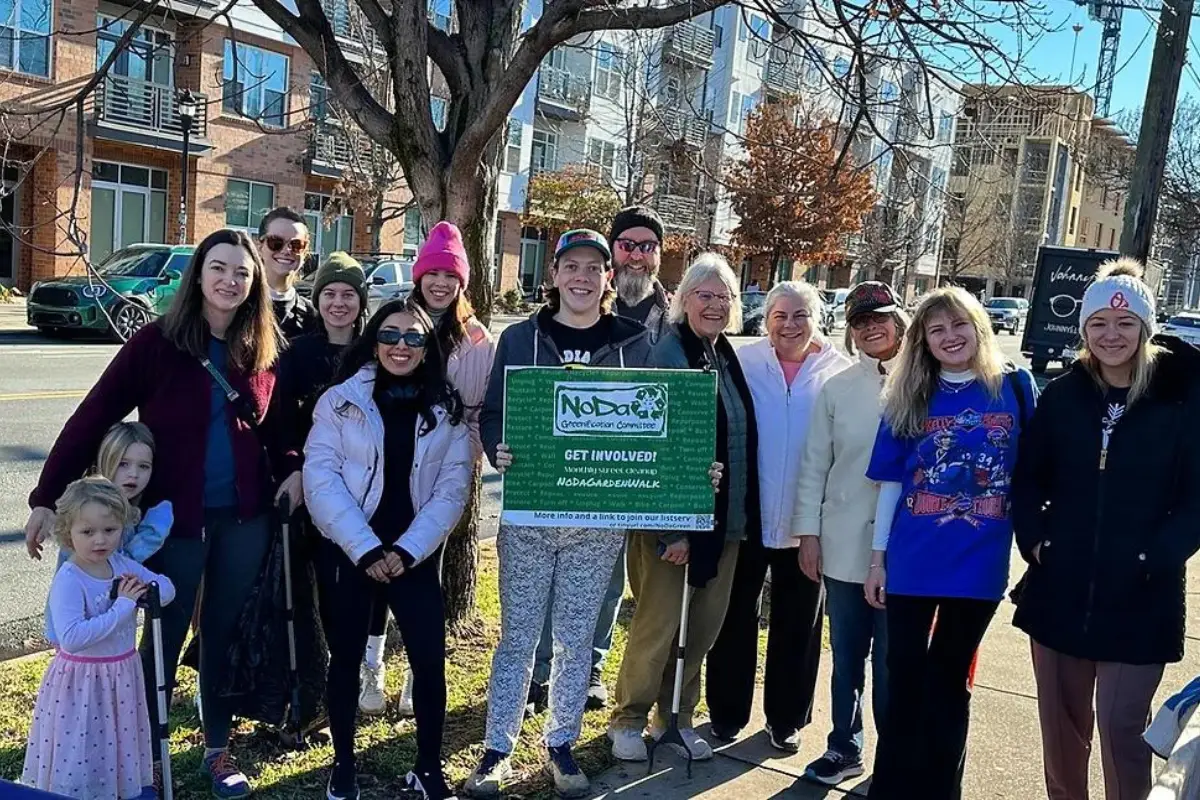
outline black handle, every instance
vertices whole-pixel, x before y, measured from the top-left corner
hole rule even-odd
[[[277,508],[282,520],[287,520],[291,515],[291,508],[290,497],[285,493],[277,499]]]

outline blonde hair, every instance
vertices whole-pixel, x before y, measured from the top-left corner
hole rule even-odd
[[[121,491],[109,479],[98,476],[89,476],[70,483],[56,504],[56,514],[53,526],[53,534],[60,547],[73,552],[71,540],[71,528],[85,505],[92,503],[100,505],[111,512],[117,519],[123,528],[128,525],[131,518],[131,507]]]
[[[1152,380],[1158,358],[1166,349],[1152,342],[1153,333],[1145,321],[1140,319],[1139,343],[1132,360],[1131,380],[1126,405],[1131,406],[1146,393]],[[1137,260],[1127,257],[1121,257],[1103,263],[1097,271],[1096,280],[1117,276],[1127,276],[1139,280],[1143,280],[1144,268]],[[1109,386],[1103,378],[1098,360],[1087,346],[1086,320],[1080,330],[1082,344],[1078,354],[1078,360],[1101,389],[1105,389]]]
[[[969,364],[994,400],[1000,396],[1006,360],[998,345],[985,309],[975,297],[959,287],[945,287],[933,291],[921,301],[905,334],[895,370],[889,378],[885,392],[884,418],[897,437],[914,438],[921,436],[938,379],[941,366],[929,350],[925,340],[925,328],[932,316],[942,313],[969,321],[975,330],[977,349]]]
[[[143,422],[117,422],[107,431],[100,445],[96,460],[96,474],[115,482],[117,471],[127,449],[134,444],[144,444],[150,449],[152,458],[155,454],[155,443],[153,435],[150,430]]]
[[[668,314],[668,321],[673,324],[686,322],[685,300],[700,285],[710,279],[720,280],[726,287],[732,297],[729,315],[729,322],[726,328],[727,333],[740,331],[742,324],[742,307],[737,277],[724,257],[716,253],[708,252],[699,255],[684,274],[677,289],[672,298]]]

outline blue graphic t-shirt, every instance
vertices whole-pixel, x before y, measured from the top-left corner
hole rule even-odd
[[[932,398],[922,437],[915,439],[898,439],[885,422],[880,425],[867,474],[870,480],[902,483],[902,492],[889,536],[887,554],[887,591],[894,594],[1001,600],[1007,587],[1012,531],[1008,496],[1021,426],[1021,407],[1014,392],[1013,380],[1005,377],[1000,398],[993,399],[979,380],[966,385],[940,384]],[[1031,375],[1018,371],[1016,381],[1024,395],[1025,415],[1032,414],[1035,398]]]

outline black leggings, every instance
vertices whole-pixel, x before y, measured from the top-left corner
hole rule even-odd
[[[318,563],[322,603],[326,605],[326,615],[337,622],[326,630],[330,653],[327,691],[330,725],[336,761],[347,762],[353,760],[355,728],[360,687],[359,672],[376,606],[389,606],[403,637],[413,675],[413,701],[417,727],[417,764],[432,767],[440,763],[447,700],[445,678],[446,632],[437,556],[431,557],[386,584],[376,582],[355,566],[338,546],[326,540]]]
[[[915,786],[924,800],[960,800],[969,718],[970,690],[967,683],[970,666],[999,602],[959,598],[935,598],[888,594],[886,602],[888,687],[889,702],[877,752],[875,770],[869,796],[870,800],[905,800],[914,796]]]

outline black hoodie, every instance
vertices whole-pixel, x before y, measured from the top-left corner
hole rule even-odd
[[[1185,563],[1200,547],[1200,451],[1191,428],[1200,418],[1200,351],[1171,336],[1154,340],[1168,350],[1159,358],[1147,393],[1127,408],[1113,429],[1103,469],[1100,457],[1105,396],[1081,363],[1047,386],[1020,441],[1010,497],[1017,544],[1030,566],[1013,622],[1040,644],[1075,658],[1131,664],[1158,664],[1180,661],[1184,653]],[[1041,548],[1036,562],[1031,553],[1040,542]]]

